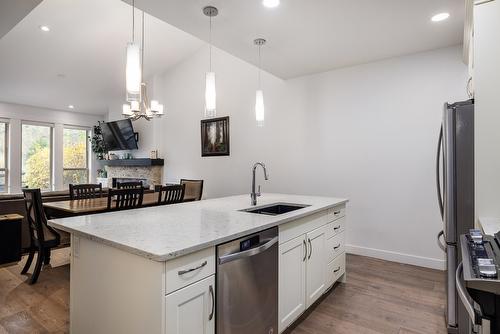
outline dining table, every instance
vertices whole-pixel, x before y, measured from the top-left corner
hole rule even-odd
[[[49,218],[60,218],[92,214],[106,212],[108,211],[108,200],[107,195],[103,197],[99,197],[87,199],[66,200],[50,202],[44,202],[43,206],[46,213]],[[159,193],[157,192],[150,192],[148,193],[144,193],[142,207],[148,207],[157,205]],[[187,202],[195,200],[194,197],[185,196],[183,201]]]

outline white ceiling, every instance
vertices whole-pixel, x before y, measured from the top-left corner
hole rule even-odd
[[[97,114],[105,114],[110,101],[124,97],[125,85],[125,53],[126,43],[131,39],[131,7],[120,0],[44,0],[7,34],[0,39],[0,101],[16,103],[62,110],[70,110],[66,107],[71,104],[75,106],[74,111]],[[156,18],[146,15],[146,49],[145,75],[162,72],[180,61],[200,48],[204,44],[200,40]],[[44,33],[39,29],[39,25],[46,25],[52,28],[50,32]],[[140,35],[139,24],[136,24],[136,36]],[[137,23],[140,19],[140,13],[136,11]]]
[[[281,5],[273,9],[264,8],[259,0],[136,0],[137,6],[179,28],[204,40],[208,40],[208,18],[202,14],[202,6],[213,5],[219,8],[219,16],[214,18],[213,41],[216,46],[251,63],[257,64],[257,52],[252,40],[257,37],[264,37],[269,41],[264,50],[263,67],[269,72],[286,79],[401,55],[414,53],[462,43],[464,14],[464,0],[281,0]],[[430,20],[432,15],[444,11],[450,12],[451,16],[449,20],[433,24]]]

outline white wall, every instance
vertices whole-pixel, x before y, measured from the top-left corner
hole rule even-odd
[[[9,121],[9,162],[8,166],[9,172],[9,192],[13,193],[17,193],[21,192],[21,125],[22,121],[27,121],[49,123],[54,125],[54,157],[53,161],[54,179],[52,180],[54,189],[59,190],[64,188],[62,179],[63,169],[62,160],[63,126],[68,125],[86,127],[90,128],[99,121],[104,119],[104,116],[86,114],[74,112],[68,112],[15,104],[5,103],[0,102],[0,118],[5,119]],[[90,179],[95,180],[97,164],[93,153],[90,165]]]
[[[300,96],[302,91],[294,92],[295,87],[290,86],[286,82],[264,72],[262,78],[266,111],[265,127],[257,127],[254,114],[255,92],[257,85],[257,68],[218,49],[213,49],[213,68],[216,73],[217,101],[217,116],[230,116],[230,157],[201,157],[200,124],[204,111],[204,87],[205,73],[208,68],[208,48],[203,49],[164,75],[162,85],[164,94],[161,98],[166,107],[166,116],[159,122],[161,130],[157,131],[156,141],[160,146],[160,154],[166,157],[166,181],[177,181],[181,178],[200,178],[205,180],[204,197],[215,197],[236,194],[249,193],[251,185],[251,166],[258,161],[264,161],[268,167],[270,178],[269,182],[263,181],[262,171],[258,171],[258,178],[263,191],[302,192],[295,185],[297,177],[304,176],[296,172],[297,164],[303,155],[303,115]]]
[[[453,47],[334,71],[295,80],[294,84],[301,84],[307,92],[307,139],[308,155],[303,169],[305,177],[299,187],[303,192],[324,195],[342,195],[350,198],[349,209],[348,245],[351,252],[439,268],[444,265],[442,252],[436,245],[436,235],[442,228],[437,201],[435,181],[435,158],[438,134],[444,101],[466,100],[467,67],[461,62],[461,47]]]
[[[215,197],[250,192],[251,165],[257,161],[265,161],[270,173],[270,181],[264,182],[259,170],[259,182],[267,192],[300,193],[350,198],[349,209],[348,245],[351,252],[442,269],[444,256],[436,244],[435,236],[441,228],[435,189],[434,162],[437,137],[444,102],[466,99],[465,88],[467,68],[461,61],[461,47],[453,47],[329,72],[288,81],[284,81],[264,72],[263,79],[266,110],[266,127],[257,128],[254,117],[254,97],[257,80],[257,68],[220,50],[214,50],[214,66],[217,76],[217,116],[230,115],[231,156],[227,157],[200,157],[200,120],[203,116],[204,102],[204,75],[208,65],[206,47],[155,80],[155,95],[167,106],[164,119],[151,121],[142,130],[153,134],[152,148],[158,148],[166,161],[164,181],[174,182],[181,178],[200,178],[205,180],[204,197]]]

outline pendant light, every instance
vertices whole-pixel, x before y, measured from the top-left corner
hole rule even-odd
[[[258,126],[260,127],[264,126],[265,113],[264,100],[262,88],[261,83],[261,70],[262,66],[261,62],[262,58],[261,53],[261,47],[266,44],[266,40],[262,38],[258,38],[254,40],[254,44],[258,47],[258,56],[259,60],[258,67],[258,87],[256,91],[255,112],[256,121]]]
[[[209,17],[209,66],[209,70],[206,74],[205,99],[205,112],[204,114],[205,118],[211,118],[216,117],[216,93],[215,74],[212,70],[212,18],[218,15],[218,8],[211,6],[207,6],[202,9],[204,14]]]
[[[160,117],[164,114],[163,105],[156,100],[149,101],[147,93],[147,86],[143,79],[144,58],[145,44],[145,38],[144,34],[145,30],[145,15],[143,10],[142,13],[142,31],[141,46],[139,54],[139,94],[137,94],[138,99],[130,100],[128,104],[123,104],[122,111],[123,116],[132,120],[137,120],[141,118],[148,120],[150,120],[154,117]],[[127,88],[127,97],[129,96],[128,87]],[[128,64],[128,58],[127,60],[127,66]]]
[[[140,101],[141,83],[142,72],[141,70],[140,47],[135,41],[135,1],[133,0],[132,3],[132,42],[127,43],[126,62],[126,100],[129,102],[136,101]]]

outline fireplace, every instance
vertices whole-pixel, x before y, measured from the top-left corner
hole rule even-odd
[[[142,182],[143,187],[149,189],[151,186],[148,179],[142,178],[121,177],[112,177],[112,187],[115,188],[117,187],[117,182]]]

